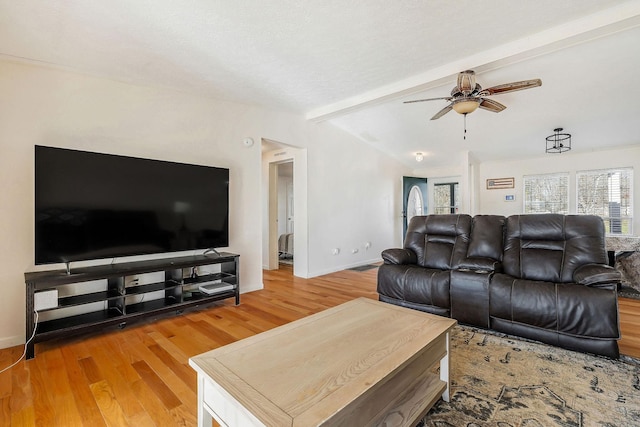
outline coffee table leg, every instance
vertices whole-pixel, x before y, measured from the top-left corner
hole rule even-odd
[[[446,352],[445,356],[441,359],[440,364],[440,379],[446,383],[446,388],[443,394],[442,393],[442,398],[445,402],[449,402],[450,396],[450,377],[449,373],[450,351],[450,335],[447,331],[445,343],[446,347]]]
[[[204,385],[205,379],[204,375],[198,373],[197,401],[198,421],[198,427],[211,427],[212,423],[212,417],[210,413],[205,409],[204,394]]]

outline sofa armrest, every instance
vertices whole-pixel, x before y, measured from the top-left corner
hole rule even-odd
[[[498,261],[491,258],[475,257],[468,257],[463,260],[457,268],[457,269],[462,270],[467,270],[487,272],[502,272],[502,263]]]
[[[615,268],[602,264],[585,264],[576,269],[573,276],[574,282],[583,285],[593,287],[607,287],[610,285],[617,285],[621,280],[621,275]]]
[[[408,264],[417,264],[417,256],[415,252],[408,249],[393,248],[384,250],[381,254],[383,260],[385,264],[395,264],[399,265]]]

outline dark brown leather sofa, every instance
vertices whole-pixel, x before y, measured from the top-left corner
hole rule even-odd
[[[409,225],[403,248],[388,249],[382,252],[384,264],[379,267],[377,290],[382,301],[454,318],[461,323],[524,337],[565,348],[617,358],[619,333],[617,294],[621,274],[607,265],[604,224],[600,217],[584,215],[537,214],[505,217],[494,215],[431,215],[413,217]]]

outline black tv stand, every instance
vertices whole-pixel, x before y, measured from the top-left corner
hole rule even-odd
[[[214,257],[204,255],[188,256],[78,268],[61,270],[25,273],[26,291],[26,340],[34,333],[35,324],[34,313],[36,308],[35,297],[38,292],[57,291],[57,298],[50,307],[38,310],[40,317],[34,338],[27,346],[25,358],[30,359],[35,356],[35,343],[112,326],[124,327],[127,323],[144,318],[170,312],[180,313],[185,309],[233,297],[237,306],[240,302],[239,255],[223,252]],[[154,272],[165,278],[159,282],[139,284],[135,281],[126,282],[128,277]],[[200,284],[220,284],[218,292],[206,293],[199,290]],[[192,276],[191,271],[198,266],[205,266],[216,271]],[[42,314],[52,312],[49,320]],[[95,311],[95,306],[101,307]]]

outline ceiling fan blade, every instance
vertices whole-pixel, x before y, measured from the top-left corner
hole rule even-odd
[[[439,97],[435,98],[432,98],[415,100],[405,101],[402,103],[413,103],[429,101],[440,100],[444,100],[451,101],[452,99],[452,97]]]
[[[441,110],[431,118],[431,120],[435,120],[438,119],[447,113],[452,110],[452,105],[449,105],[447,106]]]
[[[529,80],[509,83],[495,86],[482,90],[479,94],[481,96],[487,96],[522,90],[531,88],[541,86],[542,83],[540,79],[535,79]]]
[[[494,112],[500,112],[507,108],[506,107],[506,106],[500,103],[490,99],[487,99],[481,98],[482,100],[479,105],[479,108]]]

